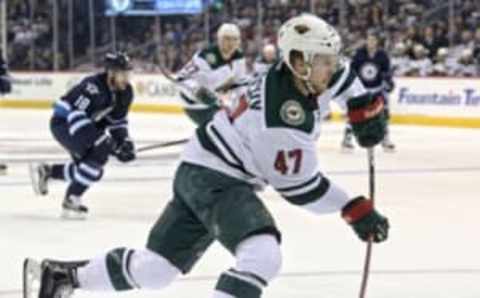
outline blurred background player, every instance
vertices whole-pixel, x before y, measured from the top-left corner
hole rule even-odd
[[[54,105],[54,111],[50,124],[51,131],[54,137],[68,152],[72,158],[71,162],[63,164],[40,164],[31,166],[31,176],[34,189],[37,194],[45,196],[48,192],[48,182],[52,179],[65,181],[69,183],[62,205],[64,218],[84,218],[88,212],[88,208],[82,203],[82,197],[92,184],[99,181],[103,177],[104,169],[110,154],[114,155],[122,162],[128,162],[135,159],[135,150],[133,142],[129,137],[127,116],[133,99],[133,89],[129,82],[132,65],[128,56],[124,52],[107,53],[105,60],[105,71],[85,78],[71,89],[59,100]]]
[[[347,104],[355,135],[360,145],[364,147],[376,146],[383,138],[385,123],[382,100],[367,93],[353,72],[343,72],[344,77],[353,77],[354,84],[344,84],[345,80],[335,80],[336,84],[329,84],[338,69],[338,62],[341,46],[340,36],[331,25],[312,15],[302,15],[289,20],[279,31],[279,46],[284,54],[282,61],[271,67],[266,76],[257,76],[249,89],[244,105],[232,114],[225,110],[219,111],[207,125],[199,127],[185,149],[174,179],[174,196],[150,232],[147,247],[140,249],[117,248],[84,262],[63,262],[44,260],[41,270],[41,286],[39,298],[69,297],[75,289],[90,291],[123,291],[135,289],[162,289],[169,285],[182,273],[188,273],[214,241],[219,241],[236,259],[235,265],[221,274],[210,298],[260,298],[268,284],[280,273],[282,261],[280,233],[270,212],[256,193],[256,189],[271,184],[284,199],[317,215],[339,213],[345,222],[350,225],[360,239],[366,242],[371,236],[374,243],[388,239],[389,221],[375,209],[371,201],[362,196],[353,198],[344,190],[324,175],[319,167],[316,147],[321,119],[318,112],[317,97],[323,94],[327,97],[340,91],[349,94]]]
[[[11,92],[11,79],[8,72],[8,66],[1,50],[0,48],[0,96],[7,94]],[[6,174],[7,170],[7,165],[3,163],[0,163],[0,175],[2,175]]]
[[[271,44],[266,44],[263,48],[260,55],[257,58],[254,63],[253,68],[253,72],[256,74],[263,74],[267,72],[270,66],[277,62],[279,58],[278,51],[275,45]]]
[[[211,119],[215,113],[219,110],[223,103],[218,99],[222,96],[231,91],[230,98],[233,102],[241,93],[248,80],[246,62],[241,47],[241,34],[238,26],[230,23],[223,23],[217,31],[217,44],[211,46],[197,52],[193,57],[189,63],[185,65],[177,75],[177,81],[188,87],[186,88],[179,86],[181,90],[180,96],[185,105],[185,112],[198,126]]]
[[[385,103],[385,109],[388,121],[389,118],[388,99],[388,93],[392,92],[394,88],[394,85],[392,77],[392,70],[390,64],[390,59],[387,53],[381,48],[379,39],[375,32],[368,32],[365,46],[357,50],[352,59],[351,64],[353,69],[358,75],[360,79],[368,91],[383,96]],[[350,124],[347,124],[345,129],[344,136],[342,143],[342,148],[345,150],[349,150],[353,149],[352,130]],[[393,151],[395,147],[390,138],[390,135],[387,124],[387,131],[382,142],[382,147],[388,151]]]

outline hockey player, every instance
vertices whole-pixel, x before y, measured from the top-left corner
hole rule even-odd
[[[246,60],[240,48],[241,42],[241,37],[240,30],[237,25],[229,23],[224,23],[220,27],[217,33],[217,44],[206,48],[196,53],[188,64],[187,63],[177,75],[177,81],[185,88],[181,88],[180,96],[185,105],[185,112],[198,126],[211,119],[215,113],[219,110],[222,104],[219,100],[219,96],[231,90],[235,93],[240,93],[244,91],[244,86],[248,80],[247,75]],[[237,97],[233,93],[232,98]]]
[[[263,48],[261,53],[254,63],[254,73],[257,74],[263,74],[267,72],[270,67],[271,66],[276,62],[278,61],[278,52],[274,44],[268,44],[263,47]]]
[[[7,94],[11,92],[11,79],[8,72],[8,66],[5,60],[4,59],[2,51],[0,49],[0,95],[2,95]],[[7,170],[7,165],[2,163],[0,163],[0,175],[2,175],[6,174]]]
[[[352,197],[322,173],[317,157],[316,140],[319,136],[320,117],[317,104],[317,95],[332,97],[342,92],[349,99],[346,103],[354,133],[361,146],[371,147],[383,140],[385,124],[382,99],[365,93],[360,82],[348,68],[339,68],[340,37],[333,27],[314,15],[301,15],[286,22],[279,31],[279,47],[284,54],[282,61],[273,66],[265,76],[260,76],[253,82],[238,108],[231,113],[225,110],[219,111],[210,122],[198,128],[185,150],[174,180],[174,196],[150,232],[146,249],[117,248],[88,261],[67,263],[50,260],[44,261],[41,271],[41,286],[39,298],[65,297],[75,289],[90,290],[124,291],[136,288],[159,289],[167,286],[180,274],[188,273],[212,242],[217,240],[236,257],[236,265],[221,274],[211,298],[259,298],[270,281],[279,274],[281,266],[280,233],[271,214],[254,191],[269,183],[290,203],[317,214],[340,212],[343,218],[364,242],[370,237],[377,243],[387,239],[389,226],[387,219],[377,212],[370,201],[362,196]]]
[[[394,85],[392,77],[392,71],[390,67],[390,59],[387,53],[380,47],[378,38],[374,33],[370,32],[367,36],[367,45],[356,51],[352,59],[352,67],[359,76],[362,82],[369,92],[382,94],[385,101],[387,120],[389,119],[388,98],[388,93],[392,92],[394,88]],[[352,134],[352,127],[347,123],[342,144],[342,149],[349,150],[353,149]],[[390,136],[387,125],[387,131],[385,137],[382,142],[382,147],[387,151],[393,151],[395,147],[390,138]]]
[[[50,125],[53,136],[68,152],[72,158],[71,162],[63,164],[40,164],[31,166],[31,172],[32,182],[35,192],[40,195],[46,195],[48,191],[48,183],[51,179],[68,181],[68,185],[62,206],[64,216],[68,218],[84,218],[89,209],[82,203],[82,197],[92,184],[99,181],[102,177],[109,155],[113,154],[122,162],[128,162],[135,159],[135,149],[127,128],[127,118],[130,106],[133,99],[133,89],[129,82],[130,71],[132,67],[129,57],[124,52],[108,53],[105,59],[105,71],[85,78],[71,89],[54,104],[54,110]]]

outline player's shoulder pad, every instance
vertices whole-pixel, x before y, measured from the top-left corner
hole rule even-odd
[[[282,62],[277,62],[267,73],[265,79],[265,95],[264,93],[265,109],[264,108],[266,128],[287,128],[304,132],[308,134],[313,131],[315,120],[313,107],[309,105],[309,99],[302,94],[295,88],[292,75],[290,71]]]
[[[91,75],[86,77],[77,84],[74,88],[75,88],[80,92],[86,96],[89,97],[94,97],[100,95],[104,92],[104,83],[102,83],[101,76],[98,74],[94,75]]]
[[[212,45],[198,52],[197,57],[206,61],[209,66],[213,69],[215,69],[227,64],[233,61],[239,60],[244,58],[244,53],[240,50],[238,50],[234,53],[232,58],[228,61],[224,60],[217,45]]]

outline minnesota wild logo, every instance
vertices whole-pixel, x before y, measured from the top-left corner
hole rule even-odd
[[[305,122],[306,116],[305,112],[300,103],[294,100],[287,100],[282,106],[280,110],[280,115],[282,120],[286,123],[293,126],[299,126],[303,124]]]
[[[217,58],[215,54],[211,53],[206,55],[206,59],[209,64],[213,65],[217,63]]]

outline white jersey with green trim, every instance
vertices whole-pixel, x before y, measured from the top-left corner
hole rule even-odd
[[[365,88],[348,64],[334,75],[328,89],[318,98],[307,97],[298,91],[294,85],[292,72],[282,63],[276,63],[265,76],[258,77],[249,87],[246,95],[242,97],[237,108],[231,112],[220,110],[209,123],[197,129],[196,134],[187,145],[182,156],[182,161],[210,168],[253,184],[261,188],[267,185],[273,186],[281,195],[294,204],[303,205],[311,203],[324,195],[332,193],[341,193],[342,202],[348,199],[345,193],[336,187],[322,174],[317,155],[316,140],[320,137],[321,106],[331,100],[338,100],[343,106],[349,98],[365,95]]]
[[[246,61],[242,52],[238,49],[229,60],[225,60],[221,54],[218,46],[211,46],[196,53],[192,58],[177,74],[177,80],[186,86],[186,88],[180,87],[181,98],[186,108],[193,109],[203,109],[209,107],[198,101],[193,93],[201,87],[206,88],[215,93],[223,93],[233,89],[235,93],[244,93],[249,78],[247,72]]]

